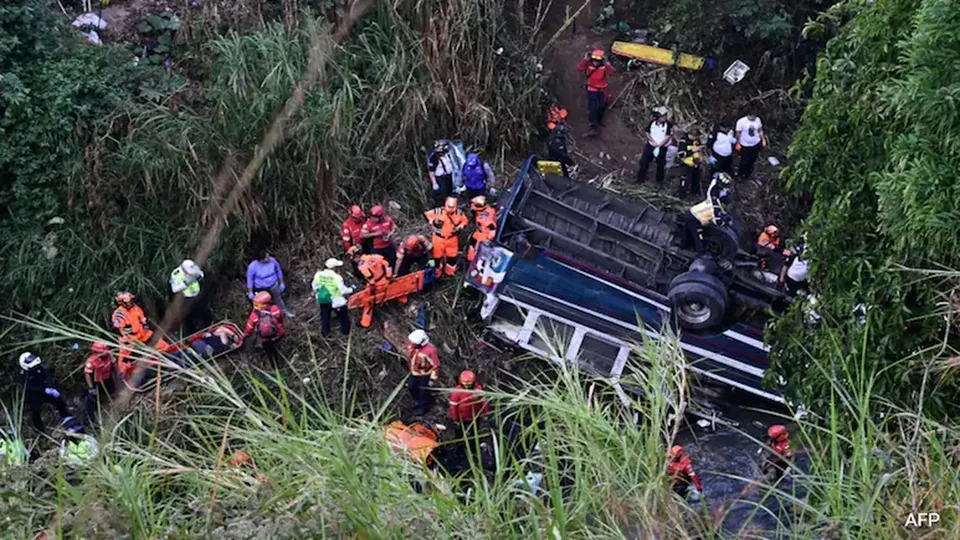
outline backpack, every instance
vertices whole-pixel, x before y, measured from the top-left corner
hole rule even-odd
[[[279,333],[279,325],[273,313],[269,311],[264,310],[259,312],[259,319],[257,328],[257,332],[260,338],[267,341],[278,338]]]
[[[316,290],[316,300],[318,304],[325,304],[332,303],[333,298],[326,286],[322,285]]]

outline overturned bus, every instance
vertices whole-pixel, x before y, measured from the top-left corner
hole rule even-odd
[[[772,401],[783,402],[780,392],[766,389],[760,384],[769,365],[768,348],[763,342],[763,327],[771,310],[779,310],[787,301],[785,294],[756,273],[758,259],[740,249],[737,234],[730,227],[707,227],[703,236],[709,255],[698,257],[695,252],[680,247],[678,217],[642,202],[630,200],[559,175],[544,173],[534,155],[525,162],[513,187],[500,198],[499,230],[495,242],[482,246],[467,272],[466,284],[486,294],[481,313],[489,330],[496,338],[552,361],[573,363],[592,374],[611,379],[619,395],[625,396],[618,379],[627,374],[629,353],[646,338],[659,338],[668,325],[680,335],[680,346],[701,383],[732,387]]]

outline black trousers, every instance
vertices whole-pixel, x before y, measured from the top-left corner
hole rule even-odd
[[[409,274],[413,269],[415,267],[419,269],[426,269],[429,258],[427,252],[422,255],[417,257],[405,256],[400,263],[397,275],[397,277]]]
[[[681,196],[691,195],[701,196],[701,187],[700,178],[701,174],[700,167],[692,167],[684,166],[685,171],[682,177],[679,192]]]
[[[715,163],[711,167],[713,172],[725,172],[729,173],[732,172],[732,165],[733,159],[732,154],[729,156],[721,156],[711,151],[711,154],[715,161]]]
[[[69,410],[62,396],[54,398],[41,391],[39,392],[30,392],[25,395],[26,406],[30,409],[31,420],[35,428],[41,432],[45,431],[45,427],[42,417],[42,410],[45,403],[51,404],[56,408],[62,420],[70,416]]]
[[[213,322],[214,316],[210,307],[207,296],[203,290],[200,294],[192,298],[184,298],[185,312],[183,323],[183,327],[187,334],[191,334],[209,327]]]
[[[331,303],[320,304],[321,322],[321,335],[325,337],[329,335],[331,331],[331,318],[335,312],[340,326],[341,332],[344,336],[348,335],[350,331],[350,321],[348,309],[346,305],[337,308],[333,308]]]
[[[640,160],[637,178],[638,183],[645,181],[650,163],[655,160],[657,168],[656,173],[656,179],[658,183],[664,182],[666,158],[667,151],[666,147],[660,147],[659,155],[654,158],[654,147],[647,142]]]
[[[449,175],[436,176],[436,179],[439,189],[433,192],[433,198],[436,206],[442,206],[447,198],[453,194],[453,176],[448,174]]]
[[[115,390],[114,378],[110,378],[95,385],[96,393],[87,393],[85,400],[85,409],[86,421],[88,424],[97,420],[98,416],[98,406],[101,402],[105,402],[110,399]]]
[[[271,340],[265,340],[261,342],[265,353],[273,368],[278,369],[283,368],[283,360],[280,348],[280,341],[282,338]]]
[[[738,168],[738,176],[742,179],[748,179],[752,173],[761,149],[761,145],[759,144],[752,147],[742,147],[740,151],[740,160]]]
[[[434,398],[432,392],[429,387],[430,376],[416,376],[410,375],[407,380],[407,385],[411,395],[416,403],[416,410],[418,414],[424,414],[430,410],[434,403]]]
[[[588,121],[591,128],[595,129],[602,124],[604,115],[606,110],[606,96],[604,92],[600,91],[587,91]]]
[[[684,236],[685,240],[684,247],[687,248],[693,247],[698,254],[703,253],[705,248],[701,235],[702,226],[699,220],[688,210],[683,215]]]
[[[384,248],[376,248],[372,249],[372,253],[380,255],[384,257],[388,262],[392,269],[395,264],[396,260],[396,250],[395,246],[391,243],[390,245]]]
[[[476,197],[481,196],[487,196],[487,192],[486,188],[478,189],[466,188],[464,192],[467,200],[471,200]]]

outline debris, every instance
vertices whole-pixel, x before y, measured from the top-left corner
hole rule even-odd
[[[705,419],[701,419],[697,421],[697,425],[702,428],[706,429],[708,427],[712,425],[713,424],[709,421]]]
[[[64,218],[60,217],[53,217],[46,223],[49,225],[61,225],[65,223],[65,222]]]
[[[378,347],[383,350],[387,352],[393,352],[393,348],[391,344],[388,342],[384,342],[379,344],[378,343]]]
[[[731,84],[735,84],[741,81],[745,76],[746,72],[750,70],[749,66],[739,60],[736,60],[724,71],[723,78]]]
[[[694,70],[700,70],[704,68],[711,69],[713,65],[713,60],[702,57],[643,44],[615,41],[611,49],[614,54],[643,61],[662,65],[673,66]]]
[[[310,384],[312,380],[310,377],[306,377],[302,379],[302,383],[305,385]]]
[[[71,24],[74,27],[80,28],[85,27],[92,27],[99,30],[103,30],[107,28],[107,23],[100,17],[93,13],[84,13],[76,18]]]
[[[774,156],[770,156],[766,159],[770,165],[775,167],[779,166],[781,162],[775,157]]]

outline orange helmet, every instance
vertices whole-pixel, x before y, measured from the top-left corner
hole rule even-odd
[[[384,215],[384,211],[383,207],[379,205],[374,205],[376,206],[371,207],[369,213],[370,211],[370,216],[375,217],[381,217]]]
[[[360,205],[352,205],[349,210],[349,217],[350,217],[356,220],[360,220],[365,218],[365,215]]]
[[[354,258],[361,253],[362,249],[363,248],[359,245],[353,245],[348,249],[346,253],[349,257]]]
[[[605,52],[601,49],[594,49],[590,54],[590,58],[593,60],[603,60],[604,58]]]
[[[486,206],[486,197],[482,195],[475,197],[471,200],[471,204],[474,209],[480,209]]]
[[[404,242],[404,246],[408,249],[413,249],[417,247],[419,243],[419,238],[415,235],[411,235],[406,238]]]
[[[770,439],[775,440],[781,440],[787,437],[788,433],[786,426],[779,425],[772,425],[768,428],[767,433]]]
[[[228,466],[236,467],[246,465],[252,465],[252,459],[246,451],[242,450],[238,450],[233,453],[228,462]]]
[[[766,226],[765,231],[768,236],[775,237],[779,237],[779,230],[777,226],[772,224],[770,225]]]
[[[272,295],[267,291],[259,291],[254,297],[253,301],[254,305],[266,305],[272,302]]]
[[[133,303],[134,297],[130,292],[125,291],[121,291],[116,294],[116,303],[125,305]]]
[[[684,455],[684,451],[681,445],[673,445],[668,451],[668,456],[671,460],[676,461],[681,459]]]
[[[470,370],[465,370],[460,373],[458,380],[459,384],[467,388],[472,388],[476,380],[476,376],[474,372]]]
[[[444,209],[449,212],[456,211],[458,203],[457,198],[453,197],[448,197],[445,201],[444,205]]]
[[[97,353],[104,353],[108,351],[108,347],[105,343],[99,342],[94,342],[91,346],[92,352]]]

